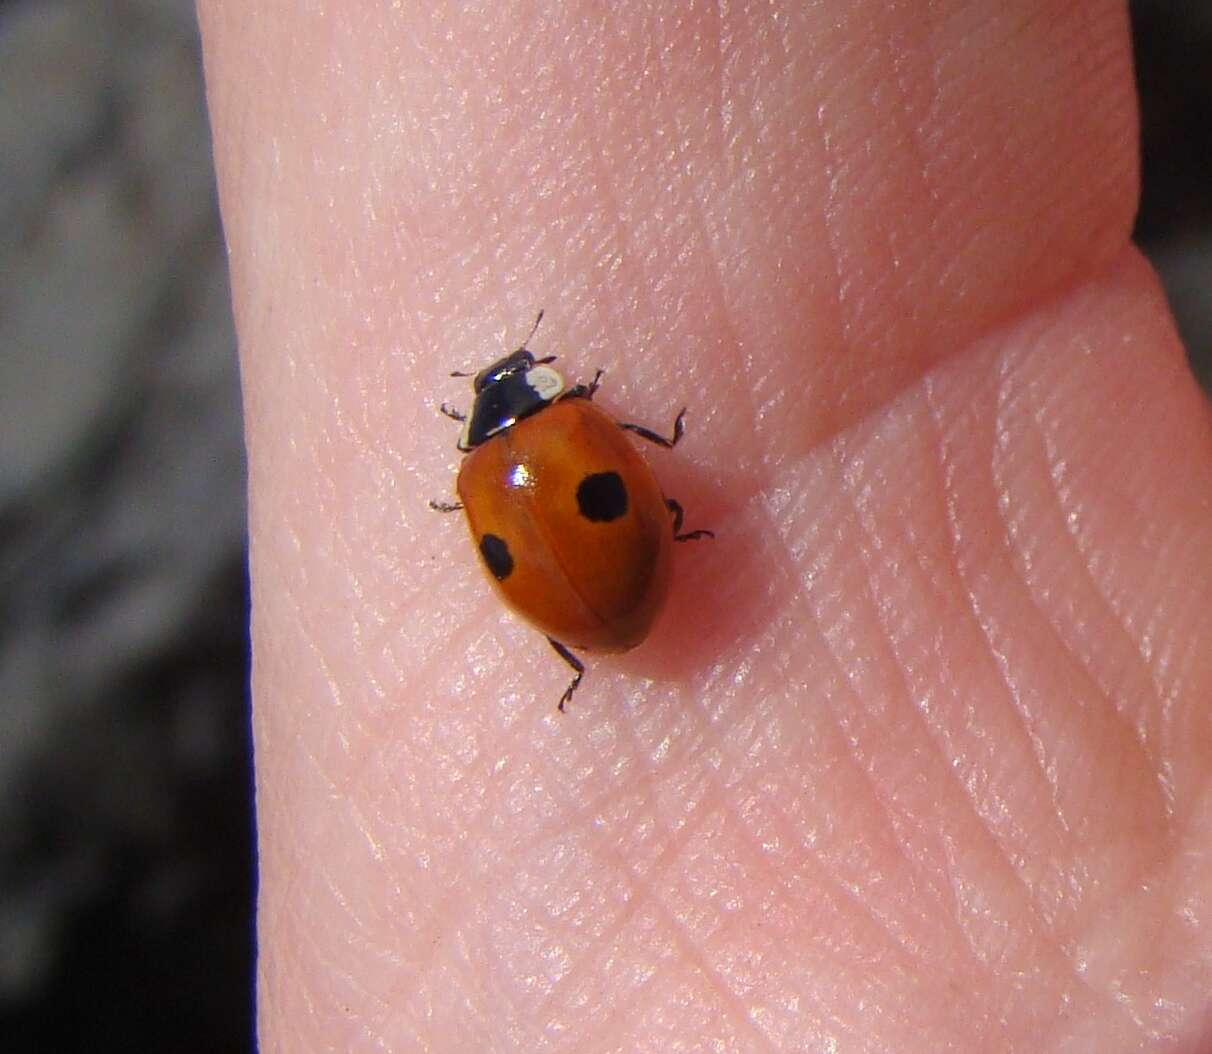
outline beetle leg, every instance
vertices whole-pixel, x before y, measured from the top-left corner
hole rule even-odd
[[[696,540],[702,538],[715,538],[714,532],[708,529],[701,529],[685,533],[681,533],[684,515],[684,511],[680,503],[673,499],[665,498],[666,504],[673,517],[673,531],[675,541],[681,541]]]
[[[582,680],[585,670],[583,663],[565,646],[553,638],[547,637],[549,642],[557,653],[576,672],[562,696],[558,704],[558,710],[564,713],[566,703],[571,700],[572,696]]]
[[[592,400],[599,387],[605,371],[601,369],[597,369],[592,380],[588,385],[578,384],[567,390],[560,398],[584,398]]]
[[[429,507],[435,511],[444,513],[448,513],[462,510],[464,506],[461,502],[445,502],[430,500],[428,503]]]
[[[466,422],[466,415],[442,402],[438,410],[444,415],[458,422]]]
[[[636,424],[620,422],[620,427],[636,434],[649,441],[668,449],[675,447],[684,434],[684,417],[687,409],[683,408],[675,420],[672,437],[667,438],[644,427]]]

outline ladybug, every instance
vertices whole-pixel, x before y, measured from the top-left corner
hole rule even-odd
[[[557,706],[562,712],[581,682],[586,669],[574,652],[622,653],[644,641],[664,603],[670,583],[673,543],[715,536],[708,529],[682,533],[683,511],[679,503],[664,496],[651,468],[628,439],[627,432],[666,448],[673,448],[683,435],[685,408],[676,417],[669,439],[637,424],[618,422],[592,402],[604,371],[598,370],[590,384],[567,387],[551,356],[536,359],[526,347],[542,319],[540,311],[526,343],[473,376],[474,404],[466,416],[442,403],[441,412],[464,425],[457,447],[465,453],[457,479],[458,503],[430,502],[431,507],[444,513],[462,510],[482,561],[504,603],[546,635],[553,648],[574,672]]]

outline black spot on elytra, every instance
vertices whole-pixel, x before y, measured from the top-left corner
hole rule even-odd
[[[502,538],[490,533],[485,533],[481,538],[479,548],[486,565],[497,580],[504,580],[510,575],[514,567],[514,563],[507,544]]]
[[[626,489],[622,479],[617,472],[608,471],[587,475],[579,484],[576,495],[579,511],[586,518],[594,522],[610,522],[624,516],[628,509],[628,498]]]

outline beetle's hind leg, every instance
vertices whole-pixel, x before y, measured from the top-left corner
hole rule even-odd
[[[447,513],[459,511],[465,508],[461,502],[446,502],[431,500],[427,503],[431,509],[438,512]]]
[[[714,531],[707,529],[702,529],[681,533],[684,516],[684,511],[680,503],[673,499],[666,498],[665,502],[673,517],[673,531],[675,541],[686,541],[704,538],[715,538]]]
[[[575,691],[580,684],[585,672],[585,668],[582,662],[564,645],[549,636],[548,641],[557,653],[574,671],[574,676],[562,696],[558,704],[558,710],[564,713],[566,704],[570,701]]]

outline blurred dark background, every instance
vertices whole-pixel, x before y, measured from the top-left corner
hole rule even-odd
[[[1194,369],[1206,391],[1212,392],[1212,0],[1135,0],[1131,6],[1140,100],[1143,165],[1141,205],[1134,235],[1161,275]]]
[[[235,349],[212,178],[193,9],[189,0],[0,0],[0,1052],[85,1051],[227,1052],[251,1050],[254,878],[248,721],[243,469]],[[1212,2],[1142,2],[1133,4],[1142,105],[1145,176],[1138,237],[1164,277],[1197,371],[1207,387],[1212,377]]]
[[[251,1051],[253,855],[248,725],[243,461],[235,351],[201,83],[197,33],[191,0],[0,0],[0,1053]]]

